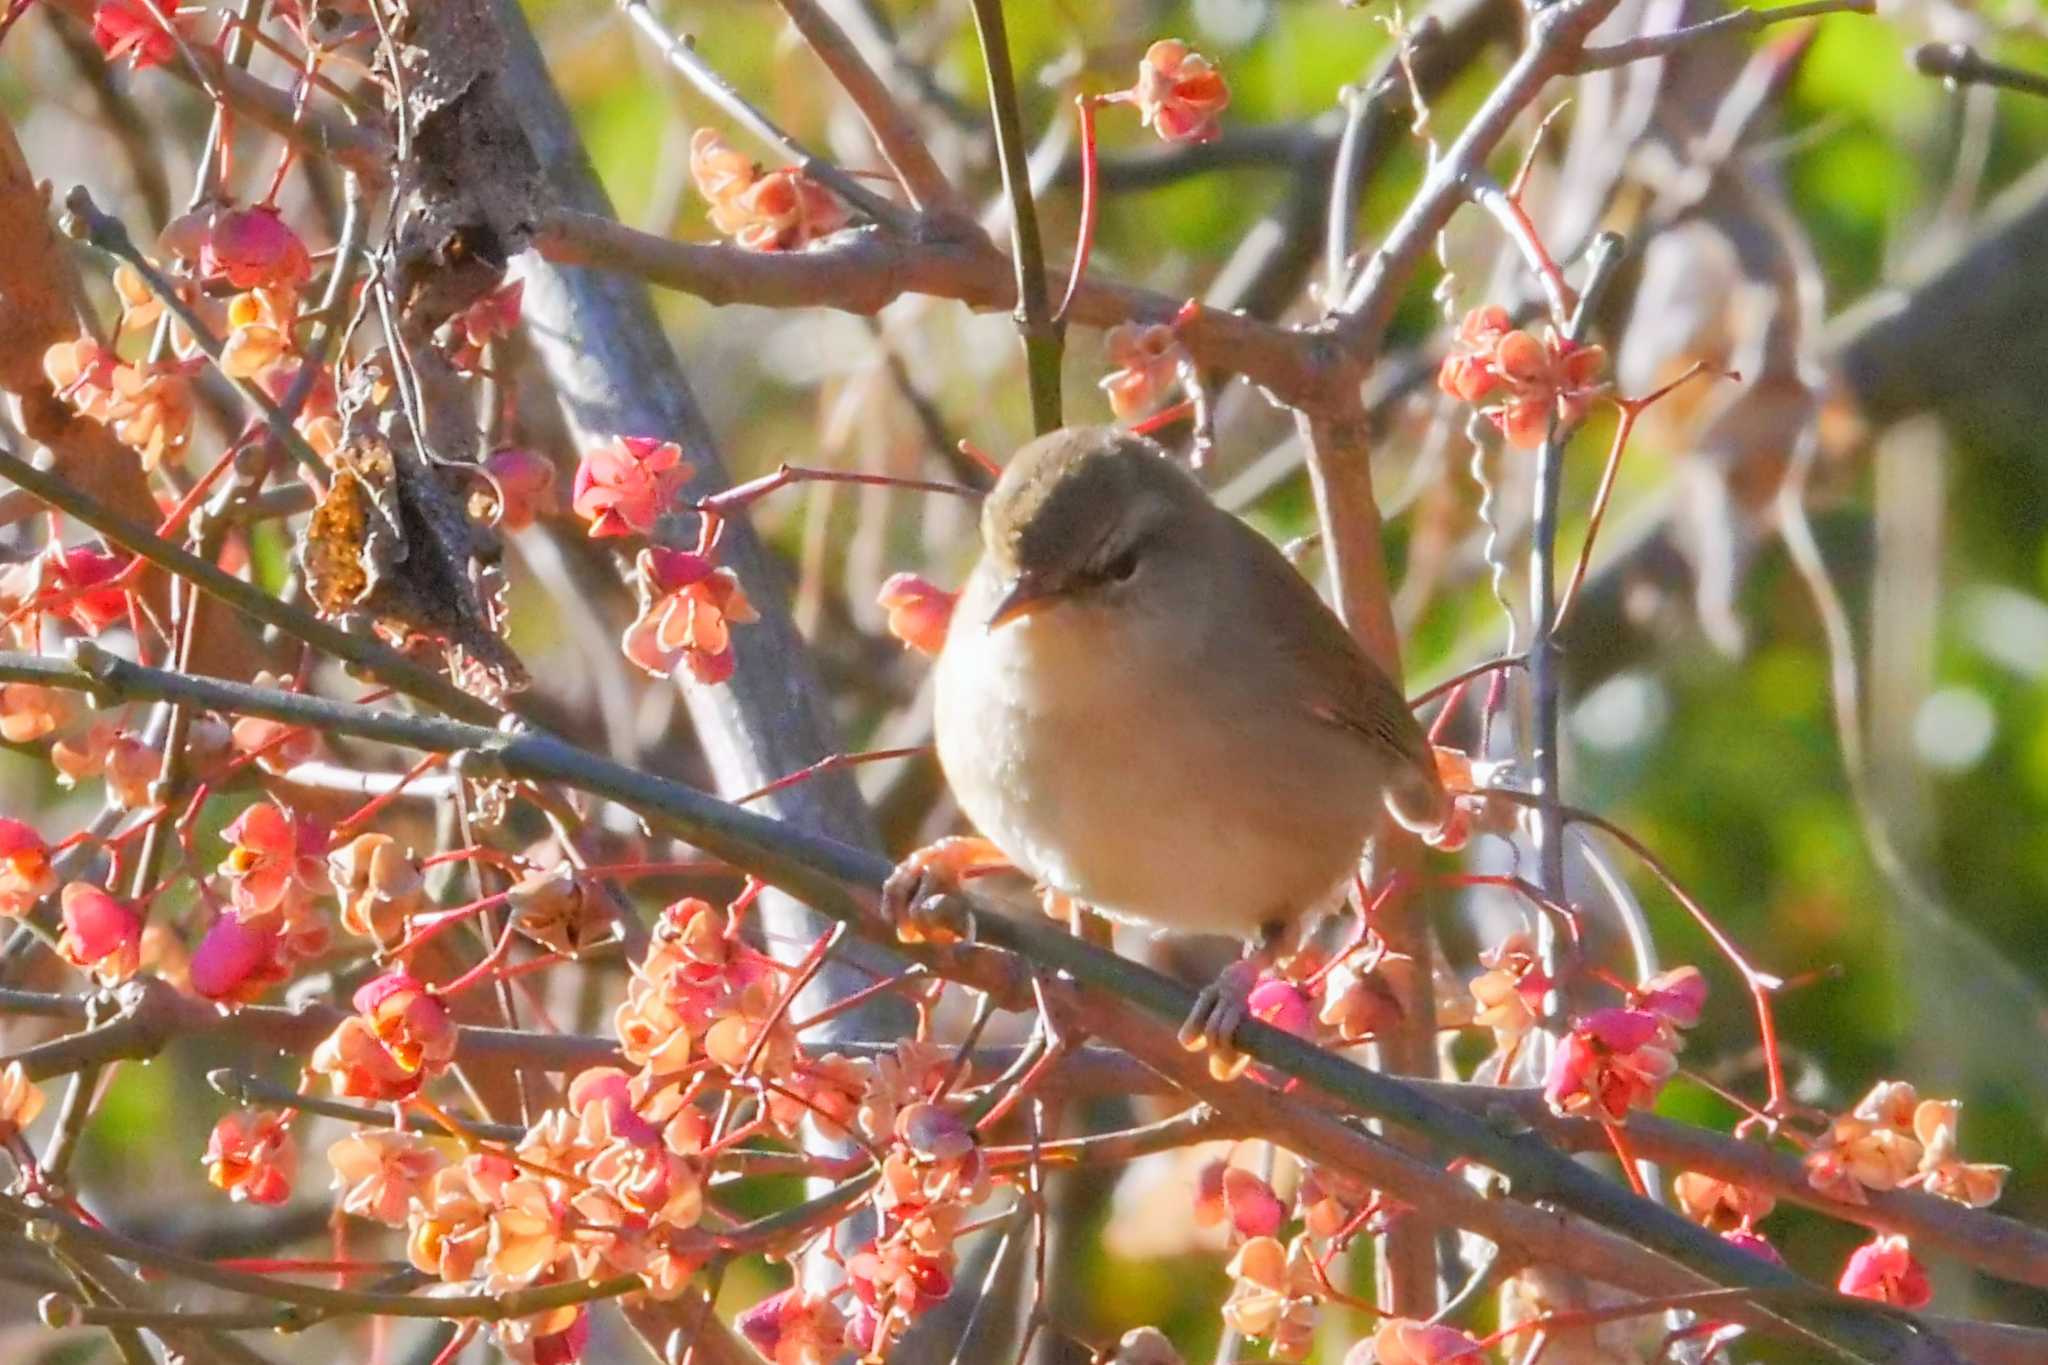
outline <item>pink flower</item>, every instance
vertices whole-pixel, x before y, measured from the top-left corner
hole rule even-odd
[[[408,1070],[435,1069],[452,1058],[456,1039],[455,1026],[447,1009],[438,996],[401,968],[369,981],[355,992],[351,1003],[370,1024],[376,1036]]]
[[[53,554],[51,562],[51,586],[63,614],[80,630],[95,636],[108,627],[127,621],[129,599],[127,590],[116,581],[129,562],[122,557],[90,545],[79,545]]]
[[[1480,963],[1489,969],[1476,977],[1467,986],[1478,1008],[1474,1021],[1495,1031],[1496,1046],[1507,1047],[1525,1035],[1541,1016],[1544,999],[1552,986],[1528,933],[1518,931],[1479,955]]]
[[[541,513],[556,509],[555,470],[552,462],[536,451],[522,447],[504,447],[492,452],[483,462],[483,469],[489,477],[497,496],[496,524],[507,531],[517,531],[530,527]]]
[[[941,652],[958,594],[946,591],[913,573],[896,573],[884,581],[876,601],[887,613],[887,626],[890,633],[906,645],[926,655],[935,657]]]
[[[1445,394],[1469,403],[1480,403],[1501,386],[1503,380],[1490,362],[1502,337],[1512,330],[1511,317],[1505,309],[1493,304],[1472,309],[1461,322],[1453,345],[1438,370],[1438,386]]]
[[[586,1130],[606,1142],[617,1139],[645,1146],[661,1141],[661,1129],[638,1113],[627,1073],[617,1067],[594,1067],[579,1073],[571,1083],[567,1096],[569,1109],[581,1119]]]
[[[1305,1357],[1312,1342],[1323,1289],[1315,1271],[1316,1255],[1305,1232],[1284,1245],[1272,1236],[1252,1237],[1240,1247],[1225,1269],[1236,1280],[1221,1313],[1224,1323],[1246,1336],[1270,1340],[1270,1353],[1275,1359],[1291,1360]]]
[[[1126,421],[1152,411],[1179,376],[1180,370],[1187,357],[1171,325],[1126,322],[1110,329],[1103,339],[1111,368],[1099,382],[1118,420]]]
[[[1928,1100],[1917,1103],[1913,1115],[1913,1128],[1923,1148],[1917,1180],[1927,1192],[1976,1208],[1987,1207],[1999,1200],[2010,1166],[1964,1162],[1959,1155],[1957,1134],[1960,1102]]]
[[[490,1231],[486,1263],[486,1284],[494,1293],[531,1284],[568,1251],[562,1221],[563,1208],[557,1203],[542,1180],[523,1176],[505,1181],[497,1190],[489,1215]]]
[[[1286,1207],[1266,1180],[1250,1170],[1235,1166],[1226,1166],[1221,1174],[1222,1202],[1236,1236],[1247,1238],[1276,1235],[1286,1220]]]
[[[260,289],[294,291],[311,277],[311,257],[299,235],[283,221],[278,209],[265,205],[238,207],[214,202],[188,212],[168,223],[159,239],[163,250],[194,268],[202,279],[241,291]]]
[[[1925,1269],[1912,1254],[1904,1235],[1878,1235],[1852,1253],[1837,1285],[1843,1294],[1875,1300],[1910,1311],[1925,1307],[1932,1300],[1932,1291]]]
[[[312,822],[272,802],[251,805],[222,833],[232,846],[218,870],[229,879],[235,912],[243,918],[256,919],[283,912],[288,919],[329,882],[323,858],[327,836]]]
[[[332,1188],[342,1191],[339,1203],[344,1212],[398,1227],[405,1226],[412,1199],[423,1191],[429,1178],[444,1164],[441,1156],[414,1136],[393,1131],[365,1129],[345,1136],[328,1147],[327,1157],[334,1174]]]
[[[56,394],[78,412],[99,421],[107,421],[114,372],[119,363],[118,357],[93,339],[81,336],[72,340],[55,343],[48,347],[43,356],[44,373]]]
[[[473,1157],[459,1165],[445,1166],[433,1174],[423,1191],[415,1197],[408,1221],[407,1255],[417,1269],[453,1284],[471,1279],[488,1248],[491,1230],[485,1186],[493,1190],[502,1183],[494,1178],[479,1180],[484,1158]]]
[[[520,323],[523,297],[523,280],[516,280],[497,289],[471,305],[451,320],[450,326],[455,338],[450,360],[460,369],[474,369],[482,363],[482,349],[492,341],[510,333]]]
[[[790,167],[767,172],[728,146],[714,128],[699,128],[692,137],[690,166],[699,191],[712,205],[710,219],[715,227],[745,249],[760,251],[796,250],[847,225],[848,211],[839,199],[800,170]]]
[[[703,127],[692,135],[689,164],[693,180],[700,193],[713,204],[724,204],[739,196],[759,177],[760,169],[752,160],[730,146],[715,129]]]
[[[825,1295],[814,1295],[797,1286],[765,1298],[740,1314],[734,1323],[743,1337],[773,1365],[827,1365],[845,1353],[846,1321],[839,1309]]]
[[[1344,1042],[1354,1042],[1382,1035],[1388,1030],[1399,1025],[1406,1015],[1391,977],[1393,968],[1412,972],[1413,960],[1404,954],[1382,952],[1375,955],[1349,953],[1328,972],[1322,984],[1322,999],[1316,1013],[1320,1023],[1333,1027]]]
[[[885,1241],[870,1244],[847,1261],[848,1276],[860,1301],[870,1307],[891,1308],[910,1320],[944,1300],[951,1291],[952,1279],[945,1260],[919,1250],[903,1238],[893,1237]]]
[[[270,1205],[282,1204],[290,1197],[296,1172],[297,1152],[288,1127],[289,1115],[281,1111],[257,1111],[246,1114],[230,1113],[219,1120],[210,1135],[204,1158],[210,1183],[228,1192],[233,1200]]]
[[[57,741],[50,750],[50,761],[57,772],[59,785],[70,786],[91,777],[105,777],[109,795],[125,809],[134,809],[148,802],[148,789],[160,769],[159,755],[135,732],[117,729],[110,720],[93,722],[84,735]]]
[[[297,301],[287,292],[262,288],[239,294],[229,304],[221,362],[222,371],[232,378],[254,379],[272,389],[271,375],[283,375],[288,361],[295,370],[298,364],[291,355],[292,331]]]
[[[169,62],[178,50],[167,26],[175,10],[175,0],[156,0],[156,7],[167,22],[161,22],[143,7],[146,0],[102,0],[94,9],[92,19],[92,38],[110,63],[128,57],[133,70]]]
[[[1646,1011],[1611,1008],[1596,1011],[1577,1022],[1555,1053],[1545,1095],[1556,1111],[1612,1122],[1621,1122],[1631,1108],[1649,1108],[1663,1084],[1676,1071],[1675,1042],[1663,1020]]]
[[[214,217],[211,238],[211,269],[238,290],[295,288],[310,278],[311,264],[308,251],[299,236],[283,222],[279,210],[265,205],[222,211]]]
[[[1449,1362],[1481,1362],[1485,1356],[1476,1341],[1465,1333],[1449,1326],[1399,1318],[1384,1319],[1372,1338],[1355,1346],[1344,1358],[1344,1365],[1445,1365]]]
[[[1604,348],[1573,342],[1548,331],[1541,342],[1529,332],[1513,328],[1508,314],[1497,306],[1485,306],[1469,312],[1438,372],[1439,389],[1464,402],[1487,405],[1481,409],[1500,429],[1511,446],[1532,450],[1545,440],[1553,417],[1565,422],[1583,415],[1605,363]]]
[[[408,1067],[379,1040],[371,1023],[359,1015],[350,1015],[316,1047],[310,1062],[312,1070],[328,1077],[336,1095],[380,1102],[402,1099],[416,1092],[425,1076],[415,1067]]]
[[[692,470],[676,444],[647,437],[625,436],[584,455],[574,479],[572,506],[576,514],[591,522],[589,536],[599,538],[649,531]]]
[[[1229,89],[1213,64],[1178,40],[1166,39],[1151,44],[1141,62],[1137,83],[1128,93],[1139,107],[1143,123],[1168,142],[1207,142],[1220,134],[1218,118],[1230,101]]]
[[[642,600],[641,614],[622,636],[622,648],[627,658],[654,676],[668,677],[681,662],[700,683],[715,684],[730,678],[734,667],[728,625],[759,619],[732,572],[695,553],[654,547],[641,550],[637,560],[637,579]]]
[[[327,866],[332,885],[342,905],[340,920],[348,932],[371,939],[383,947],[391,947],[404,939],[410,918],[426,906],[425,884],[417,865],[389,834],[375,831],[362,834],[328,855]]]
[[[267,771],[280,773],[312,757],[318,747],[319,736],[314,730],[256,716],[241,716],[234,721],[231,731],[233,747],[241,755],[254,755],[256,764]],[[290,690],[285,680],[266,670],[258,672],[252,682],[253,686],[275,690]]]
[[[1307,995],[1294,983],[1280,977],[1268,975],[1259,979],[1247,996],[1247,1009],[1252,1016],[1283,1031],[1305,1037],[1310,1034],[1316,1013]]]
[[[190,379],[192,371],[183,361],[152,362],[145,359],[116,367],[112,374],[112,390],[106,413],[118,439],[138,453],[144,470],[154,470],[166,454],[181,452],[189,439],[195,408]]]
[[[1744,1227],[1722,1233],[1723,1240],[1765,1261],[1781,1266],[1785,1264],[1782,1255],[1763,1235]]]
[[[138,967],[142,920],[133,908],[87,882],[72,882],[64,888],[61,899],[63,930],[58,946],[60,953],[75,966],[92,969],[104,984],[114,984],[132,975]]]
[[[1661,1018],[1675,1028],[1688,1029],[1698,1024],[1709,989],[1704,976],[1696,966],[1683,965],[1661,973],[1641,985],[1637,991],[1638,1006]]]
[[[231,913],[218,915],[194,951],[188,968],[192,991],[208,1000],[245,1002],[252,1000],[287,974],[280,935],[275,929],[246,922]]]
[[[587,1307],[574,1306],[569,1324],[559,1330],[535,1336],[526,1345],[525,1351],[530,1354],[533,1365],[574,1365],[582,1359],[591,1334],[591,1320]]]
[[[0,916],[17,917],[26,913],[38,900],[56,887],[56,877],[45,842],[36,830],[24,822],[9,818],[0,818]]]
[[[19,1061],[12,1061],[0,1073],[0,1142],[10,1142],[35,1120],[45,1106],[45,1097],[39,1087],[29,1079],[26,1070]]]
[[[75,712],[69,694],[60,689],[24,683],[0,684],[0,741],[12,744],[28,744],[50,735],[67,723]],[[0,901],[4,901],[4,892],[0,892]]]
[[[1673,1181],[1673,1193],[1680,1209],[1690,1218],[1710,1227],[1726,1227],[1730,1225],[1745,1228],[1768,1215],[1775,1208],[1775,1199],[1769,1193],[1698,1172],[1686,1171],[1678,1174]]]

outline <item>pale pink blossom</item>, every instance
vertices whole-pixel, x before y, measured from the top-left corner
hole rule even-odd
[[[648,437],[624,436],[585,454],[576,471],[571,506],[577,515],[590,522],[589,536],[596,538],[648,532],[692,472],[678,445]]]

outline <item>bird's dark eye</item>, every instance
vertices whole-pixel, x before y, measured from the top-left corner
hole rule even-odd
[[[1138,566],[1138,550],[1134,545],[1123,549],[1103,564],[1100,573],[1103,580],[1111,582],[1121,582],[1130,579],[1134,574]]]

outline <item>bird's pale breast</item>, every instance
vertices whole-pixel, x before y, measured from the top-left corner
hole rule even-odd
[[[1108,614],[1068,604],[990,632],[982,625],[1000,594],[991,574],[976,573],[959,605],[937,678],[937,739],[942,764],[961,806],[980,831],[1033,876],[1112,915],[1189,931],[1251,936],[1264,921],[1293,916],[1333,896],[1354,868],[1378,806],[1375,781],[1361,769],[1365,757],[1344,735],[1268,698],[1235,698],[1200,673],[1213,661],[1199,631],[1182,650],[1135,647]]]

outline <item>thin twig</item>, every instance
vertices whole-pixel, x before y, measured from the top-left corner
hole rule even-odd
[[[1532,638],[1527,653],[1532,719],[1531,749],[1532,789],[1537,802],[1531,838],[1540,868],[1538,881],[1545,895],[1561,903],[1567,898],[1559,769],[1559,726],[1561,705],[1558,644],[1555,637],[1556,551],[1565,446],[1577,423],[1564,421],[1554,407],[1549,432],[1539,453],[1531,530],[1529,615]],[[1604,233],[1594,244],[1586,286],[1564,332],[1568,342],[1582,342],[1590,328],[1593,312],[1623,253],[1620,237]],[[1550,979],[1558,979],[1558,939],[1547,918],[1539,924],[1539,944]]]
[[[914,206],[924,213],[957,213],[962,210],[958,193],[937,164],[917,126],[831,15],[815,0],[779,0],[790,21],[847,93]]]
[[[1582,72],[1603,70],[1642,60],[1666,56],[1692,42],[1715,35],[1736,36],[1754,33],[1771,24],[1834,13],[1875,14],[1875,0],[1810,0],[1806,2],[1770,9],[1739,9],[1671,31],[1645,35],[1617,43],[1585,48],[1575,69]]]
[[[1001,0],[970,0],[983,56],[1003,181],[1011,212],[1018,323],[1023,342],[1034,429],[1040,435],[1058,428],[1063,420],[1061,393],[1062,324],[1052,316],[1046,269],[1032,189],[1028,145],[1023,127],[1005,27]]]
[[[1963,84],[1979,84],[1999,87],[2037,96],[2048,97],[2048,77],[2042,74],[1989,61],[1967,44],[1924,44],[1914,49],[1910,57],[1915,69],[1924,74]]]
[[[452,714],[477,721],[496,722],[498,710],[373,638],[351,634],[318,619],[103,507],[77,486],[57,474],[39,470],[0,445],[0,478],[5,478],[129,552],[186,581],[250,617],[302,641],[331,658],[354,664],[370,677]]]
[[[1424,180],[1422,186],[1336,309],[1335,332],[1355,366],[1369,367],[1379,351],[1405,285],[1429,253],[1438,233],[1465,201],[1472,178],[1551,79],[1572,70],[1585,39],[1614,9],[1620,0],[1558,0],[1532,14],[1528,45]]]
[[[748,100],[697,53],[690,38],[676,39],[642,0],[618,0],[625,17],[657,46],[667,63],[715,106],[771,147],[806,176],[827,188],[868,217],[898,232],[910,231],[915,216],[884,198],[831,163],[813,154]]]

